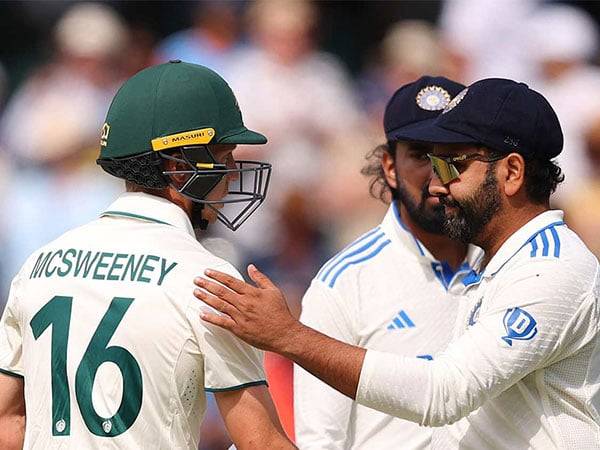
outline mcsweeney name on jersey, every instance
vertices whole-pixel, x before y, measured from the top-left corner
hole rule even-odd
[[[61,249],[40,253],[37,259],[29,278],[71,277],[87,278],[95,280],[103,280],[150,283],[154,283],[160,286],[167,275],[177,266],[178,262],[169,262],[164,258],[149,254],[144,255],[80,250],[70,248],[65,250]]]

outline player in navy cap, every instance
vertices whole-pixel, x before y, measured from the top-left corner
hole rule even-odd
[[[373,348],[364,340],[355,346],[334,340],[295,320],[288,311],[281,293],[255,266],[248,270],[257,287],[211,270],[205,274],[230,288],[199,278],[197,284],[210,292],[197,290],[196,296],[225,314],[221,315],[201,313],[205,320],[229,330],[251,344],[283,354],[358,403],[427,426],[453,425],[434,431],[433,448],[520,449],[600,449],[600,305],[600,267],[597,259],[564,222],[562,211],[549,209],[550,194],[563,177],[552,159],[562,150],[562,135],[556,115],[544,97],[519,82],[489,78],[475,83],[452,100],[433,122],[395,135],[399,138],[436,143],[430,156],[436,171],[428,190],[444,204],[447,229],[455,236],[482,246],[486,254],[482,266],[464,280],[465,290],[460,306],[452,343],[430,361]],[[398,290],[398,276],[384,281],[390,296]],[[372,312],[365,308],[359,312],[359,330],[370,329],[362,319]],[[352,279],[356,286],[365,274],[358,270]],[[422,286],[414,286],[412,294],[417,297]],[[405,260],[397,265],[400,271],[409,265]],[[399,308],[411,300],[398,298]]]
[[[563,138],[559,121],[553,109],[544,97],[524,84],[504,79],[486,79],[477,82],[465,89],[450,102],[436,120],[400,133],[403,139],[437,144],[436,150],[429,155],[434,170],[444,187],[433,187],[436,192],[452,189],[452,182],[461,178],[461,172],[476,160],[479,165],[487,167],[484,182],[472,197],[464,199],[462,204],[451,196],[441,195],[440,199],[447,207],[446,231],[454,238],[466,242],[478,242],[478,236],[501,208],[501,200],[495,173],[497,162],[502,165],[518,162],[522,171],[522,190],[529,202],[549,208],[549,198],[564,177],[559,167],[551,160],[562,151]]]
[[[398,89],[387,105],[384,118],[384,126],[387,142],[370,152],[369,163],[362,172],[372,178],[371,193],[391,205],[380,225],[364,234],[324,265],[315,278],[303,299],[302,322],[330,336],[345,342],[413,357],[428,358],[444,349],[450,340],[458,304],[455,295],[462,290],[464,278],[483,255],[480,249],[450,239],[443,234],[444,214],[439,200],[427,192],[432,173],[427,154],[433,150],[431,145],[398,140],[398,133],[433,121],[464,86],[442,77],[425,76]],[[403,447],[414,449],[430,448],[432,430],[407,421],[391,417],[360,405],[331,388],[301,368],[296,368],[294,376],[294,399],[296,444],[303,449],[340,449],[395,448],[401,441]],[[395,290],[389,290],[391,279]]]

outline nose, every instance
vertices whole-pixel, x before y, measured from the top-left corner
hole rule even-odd
[[[432,168],[431,178],[429,184],[429,195],[436,197],[443,197],[448,195],[449,193],[447,186],[442,183],[439,178],[436,174]]]

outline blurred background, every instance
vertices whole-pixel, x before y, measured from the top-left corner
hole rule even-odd
[[[123,80],[149,65],[175,59],[207,65],[225,76],[236,94],[247,125],[269,136],[269,145],[260,148],[240,147],[236,157],[270,161],[274,171],[267,201],[235,235],[216,225],[203,239],[208,248],[232,261],[243,273],[246,262],[254,262],[284,288],[293,311],[299,313],[301,297],[321,264],[342,246],[381,220],[386,206],[368,197],[368,180],[359,175],[367,152],[384,141],[381,118],[387,101],[396,88],[425,74],[443,75],[466,84],[484,77],[505,77],[523,81],[544,94],[557,111],[565,136],[565,148],[558,160],[567,177],[553,201],[566,212],[567,223],[600,255],[600,134],[599,3],[524,0],[352,1],[265,0],[261,1],[123,1],[93,2],[57,1],[5,1],[0,4],[0,246],[0,312],[6,299],[11,279],[31,252],[73,227],[94,219],[125,187],[95,166],[101,125],[113,94]],[[291,363],[269,354],[266,359],[271,389],[287,432],[293,437]],[[230,445],[213,401],[203,427],[201,449],[220,450]]]

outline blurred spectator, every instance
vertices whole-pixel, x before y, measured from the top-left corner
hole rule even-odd
[[[109,102],[119,78],[117,58],[126,43],[127,31],[120,19],[107,5],[80,3],[73,6],[60,20],[55,28],[56,56],[50,63],[33,74],[15,94],[8,105],[0,126],[0,145],[8,158],[8,177],[0,203],[0,239],[3,244],[2,286],[7,289],[9,280],[33,250],[57,237],[67,229],[92,219],[123,189],[119,184],[92,166],[96,156],[100,130]]]
[[[345,220],[349,214],[359,214],[355,207],[360,199],[365,201],[360,216],[368,219],[368,200],[364,195],[362,181],[358,175],[361,163],[360,159],[369,136],[362,114],[358,110],[352,87],[345,71],[337,59],[317,49],[315,36],[318,23],[318,11],[312,3],[305,1],[284,0],[272,1],[265,0],[253,3],[248,12],[248,22],[251,45],[241,52],[232,65],[229,79],[243,109],[246,121],[269,136],[269,143],[265,150],[245,149],[237,156],[260,157],[273,163],[274,167],[268,201],[262,206],[261,213],[252,217],[244,226],[243,232],[231,236],[247,249],[252,258],[267,256],[273,251],[280,233],[279,210],[291,191],[300,190],[310,203],[309,211],[321,221],[320,227],[326,226],[334,228],[330,234],[343,240],[339,227],[352,221]],[[337,190],[338,196],[330,195],[332,188]],[[343,183],[344,187],[337,189],[335,183]],[[347,183],[354,177],[359,181]],[[257,156],[257,151],[266,152]]]
[[[585,134],[596,118],[600,116],[600,103],[597,98],[600,88],[600,69],[588,62],[596,55],[598,48],[598,32],[596,23],[583,10],[567,5],[550,5],[540,8],[532,17],[529,27],[531,34],[530,57],[538,64],[540,82],[533,86],[543,93],[554,108],[560,120],[564,135],[564,149],[558,160],[565,174],[565,182],[559,186],[557,199],[562,206],[564,198],[592,175],[592,167],[586,154],[585,143]]]
[[[256,264],[271,275],[272,279],[286,290],[288,302],[292,312],[299,316],[301,299],[307,287],[311,282],[315,274],[315,268],[321,266],[327,259],[326,247],[323,242],[324,237],[318,227],[317,219],[311,210],[310,203],[304,191],[289,191],[280,211],[280,218],[281,228],[278,238],[277,244],[270,255],[263,259],[255,260]]]
[[[0,137],[3,148],[19,161],[37,161],[57,158],[70,152],[72,148],[95,144],[98,139],[98,132],[120,76],[116,59],[126,43],[127,31],[119,17],[107,5],[82,3],[74,6],[64,15],[55,28],[57,50],[55,59],[34,73],[17,92],[8,105],[0,127]]]
[[[156,37],[153,31],[140,24],[137,24],[129,27],[129,38],[125,56],[121,62],[122,68],[122,78],[126,79],[132,76],[142,69],[154,64],[155,60],[154,56],[156,40]]]
[[[439,74],[443,66],[442,61],[443,56],[439,44],[437,32],[433,26],[426,22],[414,20],[406,20],[394,24],[386,33],[380,45],[380,62],[370,62],[359,82],[364,108],[375,129],[380,130],[383,117],[383,112],[388,101],[397,88],[415,80],[424,74],[435,75]]]
[[[596,116],[593,124],[586,134],[585,139],[585,148],[590,170],[590,178],[581,181],[564,200],[564,205],[567,222],[572,229],[577,232],[582,239],[594,254],[600,258],[600,116]]]
[[[236,53],[242,47],[239,40],[239,18],[242,6],[241,2],[212,0],[199,3],[194,9],[193,16],[193,23],[191,28],[177,32],[165,38],[156,51],[157,62],[164,62],[176,59],[207,66],[227,77],[229,66]]]
[[[465,84],[469,84],[479,79],[491,77],[501,77],[524,81],[531,81],[533,68],[529,63],[526,45],[529,16],[536,6],[537,0],[448,0],[443,3],[442,12],[439,21],[441,35],[448,66],[444,73],[449,77]]]
[[[356,124],[359,120],[352,87],[345,71],[338,60],[332,55],[316,50],[315,34],[317,26],[317,11],[313,4],[302,0],[260,0],[252,4],[248,12],[248,24],[252,46],[241,52],[232,67],[231,83],[245,109],[247,118],[267,133],[273,147],[291,140],[300,140],[313,143],[326,141],[345,128]]]

